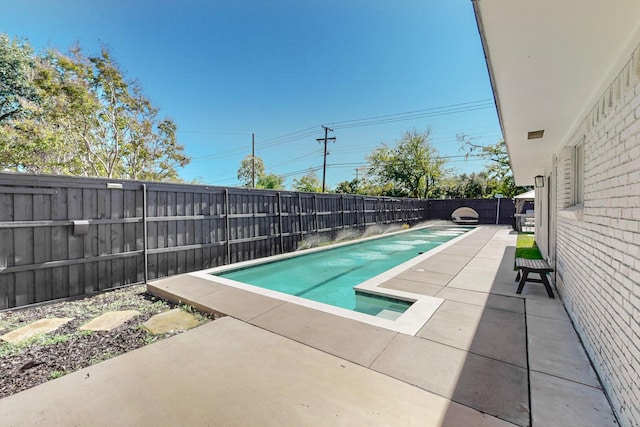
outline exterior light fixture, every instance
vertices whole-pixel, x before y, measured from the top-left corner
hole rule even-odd
[[[535,179],[535,188],[543,188],[544,186],[544,176],[540,175],[536,175],[534,179]]]
[[[122,189],[123,187],[124,186],[120,183],[107,183],[106,186],[107,189]]]

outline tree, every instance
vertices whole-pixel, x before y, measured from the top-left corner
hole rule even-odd
[[[351,181],[343,181],[337,184],[335,191],[336,193],[351,194],[358,194],[358,184],[360,180],[358,179],[354,179]]]
[[[103,171],[106,177],[118,176],[135,179],[160,180],[169,180],[177,177],[176,167],[188,165],[189,159],[183,153],[184,147],[178,144],[176,136],[177,126],[171,119],[158,119],[158,110],[143,94],[139,85],[133,81],[127,81],[107,49],[103,48],[100,56],[88,58],[90,67],[87,74],[91,77],[90,88],[100,101],[98,115],[94,117],[99,137],[94,139],[83,133],[82,138],[85,143],[87,161],[95,172]]]
[[[493,189],[490,195],[499,194],[509,198],[528,190],[528,187],[516,187],[510,164],[510,160],[508,154],[506,144],[504,140],[499,141],[495,144],[483,146],[474,142],[472,137],[465,134],[458,134],[456,137],[463,150],[467,152],[467,155],[474,153],[491,162],[485,168],[486,177]]]
[[[247,155],[241,162],[240,168],[238,169],[237,176],[238,180],[246,187],[251,187],[253,180],[254,164],[255,166],[255,175],[256,179],[261,176],[265,174],[265,168],[263,160],[259,157],[250,155]]]
[[[284,189],[284,184],[285,180],[284,176],[271,173],[267,174],[264,174],[260,176],[257,182],[256,187],[258,188],[267,189],[280,190]]]
[[[293,186],[294,191],[309,192],[315,192],[319,193],[322,192],[322,185],[320,181],[315,172],[316,171],[312,171],[307,174],[299,178],[294,178]]]
[[[0,124],[18,116],[25,111],[25,107],[39,100],[36,90],[32,83],[35,69],[35,58],[33,54],[33,50],[27,42],[16,39],[10,40],[6,34],[0,34]]]
[[[88,92],[88,83],[81,79],[70,79],[63,69],[57,66],[57,57],[50,52],[41,57],[32,57],[33,69],[22,77],[29,82],[36,95],[30,103],[22,103],[21,114],[14,114],[0,124],[0,166],[4,169],[35,173],[46,173],[83,175],[83,162],[78,142],[70,128],[66,126],[74,116],[86,115],[86,111],[77,106]]]
[[[284,183],[285,179],[283,176],[271,173],[267,174],[265,171],[264,161],[259,157],[250,155],[247,155],[242,161],[237,173],[238,180],[246,187],[252,187],[254,173],[255,171],[255,187],[263,189],[284,189]]]
[[[416,131],[406,132],[394,148],[385,144],[376,148],[367,158],[370,164],[368,173],[382,186],[391,183],[393,187],[392,193],[396,196],[402,195],[419,198],[429,198],[434,186],[441,178],[444,172],[444,160],[439,157],[437,151],[430,145],[430,128],[422,133]]]
[[[345,181],[338,183],[334,191],[337,193],[382,196],[404,196],[407,194],[398,194],[393,185],[389,183],[382,185],[376,183],[365,177],[361,177],[349,181]]]
[[[52,49],[40,57],[33,57],[35,68],[30,80],[37,95],[37,101],[23,106],[24,113],[13,115],[0,126],[0,168],[37,173],[51,173],[150,180],[157,181],[178,179],[177,168],[187,165],[190,159],[183,153],[184,147],[178,144],[176,136],[177,126],[172,120],[158,117],[159,110],[144,96],[138,83],[127,80],[107,49],[102,49],[100,56],[85,57],[79,48],[73,48],[68,56]]]

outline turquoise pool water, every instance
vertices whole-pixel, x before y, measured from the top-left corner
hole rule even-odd
[[[264,288],[372,315],[380,315],[382,311],[402,313],[410,306],[410,302],[367,294],[353,290],[355,286],[418,255],[442,244],[472,229],[472,227],[446,226],[440,226],[411,230],[401,233],[311,253],[216,274],[218,276]]]

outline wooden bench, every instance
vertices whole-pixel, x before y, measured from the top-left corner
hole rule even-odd
[[[554,271],[545,259],[534,259],[536,260],[521,258],[516,258],[516,268],[518,269],[518,273],[516,279],[519,283],[516,293],[520,294],[524,286],[526,281],[540,283],[544,285],[548,295],[550,298],[554,298],[554,294],[547,278],[547,273],[550,273]],[[540,279],[528,278],[529,273],[533,273],[539,273]]]

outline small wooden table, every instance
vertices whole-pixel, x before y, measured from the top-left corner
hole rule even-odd
[[[516,279],[519,283],[516,293],[520,294],[526,282],[542,283],[545,287],[547,293],[550,298],[555,298],[546,274],[554,271],[545,259],[534,259],[536,260],[521,258],[516,258],[516,268],[518,269],[518,273]],[[539,273],[540,279],[527,278],[530,272]]]

